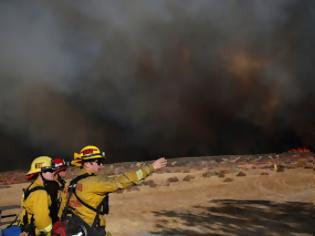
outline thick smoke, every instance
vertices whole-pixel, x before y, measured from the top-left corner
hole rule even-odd
[[[101,1],[97,0],[57,1],[31,1],[23,2],[10,0],[0,2],[0,74],[1,78],[0,109],[0,138],[4,151],[3,160],[15,160],[9,167],[2,165],[2,169],[25,167],[33,157],[43,154],[50,155],[63,155],[69,159],[73,151],[78,151],[83,144],[96,144],[104,148],[113,161],[151,159],[159,155],[175,156],[217,154],[250,153],[283,151],[294,146],[311,146],[315,137],[313,116],[315,104],[313,89],[315,84],[313,68],[315,31],[313,26],[315,22],[315,2],[311,0],[301,1],[297,0],[199,1],[168,0],[152,1]]]

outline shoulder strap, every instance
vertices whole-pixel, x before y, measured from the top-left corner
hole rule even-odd
[[[69,185],[68,189],[71,188],[76,187],[77,182],[78,182],[83,179],[91,176],[95,176],[95,174],[92,174],[87,173],[80,175],[71,180]]]
[[[97,209],[91,206],[85,202],[77,195],[76,191],[73,192],[75,196],[81,204],[93,211],[96,212],[97,212]]]
[[[72,188],[71,190],[72,192],[81,204],[93,211],[96,212],[97,212],[97,209],[91,206],[85,202],[77,195],[76,190],[76,186],[77,182],[84,178],[91,176],[95,176],[95,174],[90,174],[86,173],[86,174],[79,176],[74,179],[70,182],[70,184],[69,188],[72,184]]]
[[[36,186],[36,187],[29,189],[25,189],[24,192],[24,200],[26,200],[31,193],[36,191],[39,190],[43,190],[47,192],[46,188],[43,186]]]
[[[75,192],[77,184],[79,181],[90,176],[94,176],[96,174],[90,174],[86,173],[81,175],[80,175],[71,180],[68,187],[68,191],[69,195],[68,194],[67,200],[65,206],[63,210],[61,219],[63,220],[68,212],[69,205],[70,199],[73,193]]]
[[[31,215],[31,222],[29,222],[28,215],[30,213],[28,213],[25,208],[25,213],[22,219],[22,228],[24,231],[29,232],[29,235],[35,235],[35,230],[34,217],[35,216]],[[30,188],[31,184],[27,189],[23,189],[24,195],[23,199],[24,201],[28,198],[31,193],[39,190],[43,190],[47,192],[48,195],[48,193],[45,187],[43,186],[37,186],[33,188]]]
[[[96,213],[92,226],[93,227],[100,225],[99,224],[99,215],[102,214],[108,214],[108,208],[109,210],[108,203],[108,194],[106,194],[102,201],[100,203],[97,207],[98,208],[95,208],[91,206],[82,200],[76,193],[76,191],[73,192],[75,196],[81,204],[88,208]]]
[[[89,209],[95,212],[96,214],[92,226],[93,227],[97,226],[99,223],[99,215],[108,213],[108,194],[106,194],[104,198],[99,205],[95,208],[91,206],[85,202],[77,195],[76,190],[77,183],[81,180],[90,176],[95,176],[95,174],[89,174],[87,173],[77,177],[71,181],[69,186],[68,188],[69,194],[65,208],[64,212],[62,213],[66,213],[69,207],[69,201],[73,193],[80,203]],[[107,210],[106,208],[105,211],[101,209],[104,204],[104,200],[105,200],[107,206]]]

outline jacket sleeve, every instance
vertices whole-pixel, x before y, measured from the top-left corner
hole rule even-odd
[[[50,213],[49,209],[50,203],[51,205],[49,194],[45,191],[37,191],[36,196],[34,196],[33,203],[33,212],[36,230],[36,234],[40,234],[40,232],[42,232],[46,235],[50,235],[50,233],[52,229],[52,221],[50,217]]]
[[[117,176],[111,177],[100,176],[98,183],[95,184],[95,186],[94,190],[98,192],[100,194],[108,193],[109,192],[113,192],[119,189],[123,189],[129,187],[129,186],[141,183],[142,181],[154,171],[154,169],[152,165],[142,165],[138,170],[134,171],[124,172],[126,173]]]

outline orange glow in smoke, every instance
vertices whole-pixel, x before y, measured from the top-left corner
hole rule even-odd
[[[225,50],[223,53],[223,60],[227,71],[234,75],[234,78],[238,79],[241,83],[246,84],[253,80],[253,79],[257,79],[258,72],[262,71],[266,65],[267,61],[263,58],[261,58],[246,51],[246,50],[242,51],[232,50]]]

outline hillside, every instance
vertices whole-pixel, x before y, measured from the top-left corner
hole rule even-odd
[[[171,159],[167,168],[154,174],[141,184],[110,195],[110,213],[107,219],[109,231],[118,236],[129,235],[133,236],[138,235],[242,235],[313,235],[314,230],[315,178],[313,166],[314,157],[312,153],[283,153],[279,154],[236,156],[196,157],[190,157]],[[0,204],[0,209],[12,205],[18,205],[21,192],[26,183],[13,184],[11,183],[23,182],[22,174],[10,173],[1,173]],[[118,163],[105,166],[104,173],[109,174],[119,174],[130,168],[136,168],[136,163]],[[7,214],[16,212],[17,209],[3,211]],[[76,170],[71,170],[69,175],[75,175]]]

